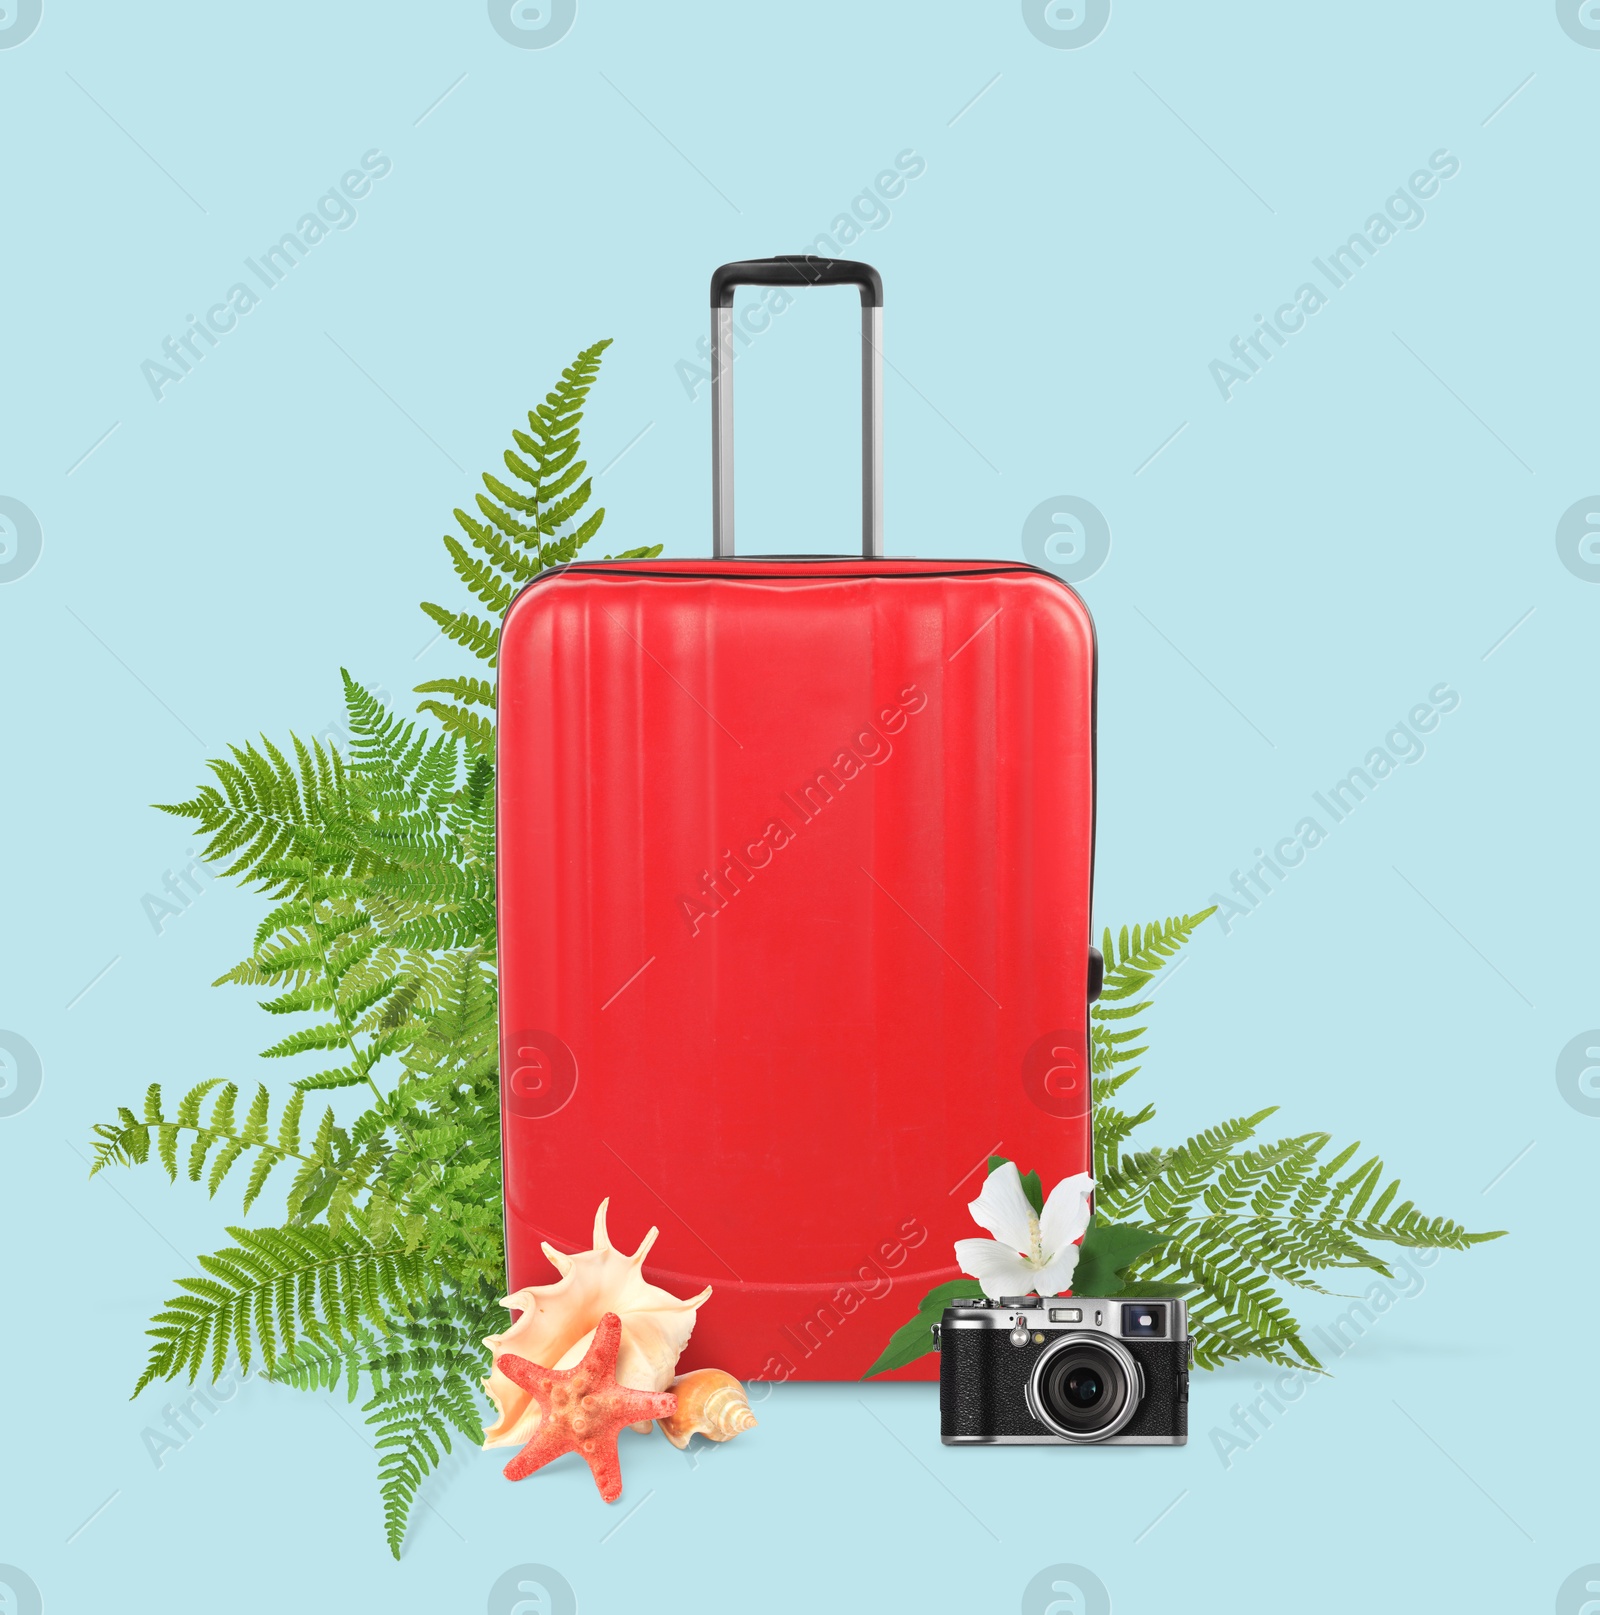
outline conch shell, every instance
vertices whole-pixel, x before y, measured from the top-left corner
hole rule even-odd
[[[662,1431],[676,1448],[685,1449],[694,1434],[699,1433],[714,1441],[725,1441],[758,1423],[751,1410],[745,1388],[737,1378],[719,1369],[700,1369],[674,1378],[671,1387],[678,1399],[676,1412],[659,1422]]]
[[[607,1199],[596,1212],[593,1250],[569,1255],[545,1243],[542,1250],[561,1275],[556,1283],[525,1288],[506,1298],[503,1304],[521,1314],[504,1333],[484,1339],[493,1357],[511,1354],[546,1368],[569,1369],[584,1359],[601,1318],[611,1312],[620,1316],[622,1335],[615,1379],[620,1385],[648,1393],[666,1390],[693,1328],[696,1310],[711,1296],[711,1287],[685,1301],[643,1280],[640,1269],[659,1232],[653,1226],[631,1257],[613,1248],[606,1229]],[[482,1383],[499,1416],[486,1430],[484,1448],[528,1442],[543,1416],[537,1400],[494,1367]],[[648,1419],[632,1427],[648,1433]]]

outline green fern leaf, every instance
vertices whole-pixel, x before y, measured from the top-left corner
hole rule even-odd
[[[493,709],[495,705],[495,693],[493,685],[487,680],[475,677],[452,677],[428,681],[416,687],[416,693],[443,694],[451,695],[459,702],[470,705],[478,705]]]
[[[384,1333],[390,1321],[376,1300],[380,1294],[397,1301],[402,1312],[413,1302],[425,1303],[437,1283],[426,1264],[398,1249],[374,1249],[355,1235],[318,1227],[287,1227],[276,1229],[229,1228],[236,1245],[198,1259],[207,1277],[178,1279],[180,1291],[155,1318],[148,1332],[155,1342],[134,1396],[155,1379],[171,1379],[185,1373],[192,1384],[204,1362],[215,1380],[231,1358],[247,1373],[257,1351],[270,1371],[281,1345],[291,1344],[294,1319],[309,1330],[320,1328],[335,1339],[355,1331],[363,1321]]]
[[[430,603],[423,603],[421,609],[435,622],[446,637],[470,650],[481,659],[492,663],[498,639],[498,630],[493,623],[470,613],[454,612]]]

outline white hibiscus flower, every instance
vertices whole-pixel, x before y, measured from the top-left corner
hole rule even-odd
[[[1017,1166],[1008,1161],[989,1174],[981,1192],[968,1208],[976,1222],[997,1237],[956,1241],[955,1252],[961,1271],[979,1280],[985,1296],[993,1300],[1035,1293],[1044,1298],[1069,1290],[1080,1252],[1075,1241],[1085,1233],[1091,1217],[1090,1194],[1095,1184],[1087,1173],[1063,1179],[1050,1193],[1041,1215],[1036,1215],[1022,1187]]]

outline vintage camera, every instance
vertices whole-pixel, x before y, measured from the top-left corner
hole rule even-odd
[[[1118,1444],[1185,1445],[1191,1347],[1184,1301],[1176,1299],[1024,1298],[991,1301],[980,1298],[950,1304],[934,1332],[940,1355],[941,1438],[945,1444]]]

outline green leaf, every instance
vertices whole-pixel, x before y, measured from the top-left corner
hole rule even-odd
[[[592,479],[584,478],[585,465],[578,457],[578,429],[587,396],[598,375],[607,339],[581,351],[543,403],[528,413],[528,431],[513,430],[515,449],[503,452],[503,465],[522,487],[514,487],[493,472],[485,473],[475,501],[481,520],[459,509],[454,512],[462,537],[444,536],[453,571],[489,617],[425,602],[422,608],[443,634],[493,667],[498,654],[499,622],[517,591],[549,566],[569,562],[602,528],[604,509],[584,513],[592,494]],[[452,701],[429,700],[420,707],[474,749],[492,757],[493,720],[469,708],[493,706],[492,692],[482,678],[428,680],[415,693],[454,696]],[[660,553],[658,545],[631,554]]]
[[[901,1368],[934,1350],[932,1329],[953,1299],[981,1294],[976,1280],[966,1278],[939,1285],[922,1298],[914,1316],[894,1332],[880,1356],[862,1376],[863,1380]]]
[[[1084,1237],[1072,1283],[1072,1294],[1081,1296],[1108,1297],[1121,1293],[1124,1287],[1123,1270],[1139,1258],[1163,1242],[1163,1235],[1143,1225],[1106,1223],[1095,1218]]]
[[[1023,1173],[1019,1171],[1019,1180],[1025,1196],[1033,1209],[1035,1216],[1043,1216],[1044,1198],[1039,1174],[1033,1170]],[[992,1174],[999,1166],[1010,1163],[1008,1157],[996,1155],[988,1158],[987,1171]]]

